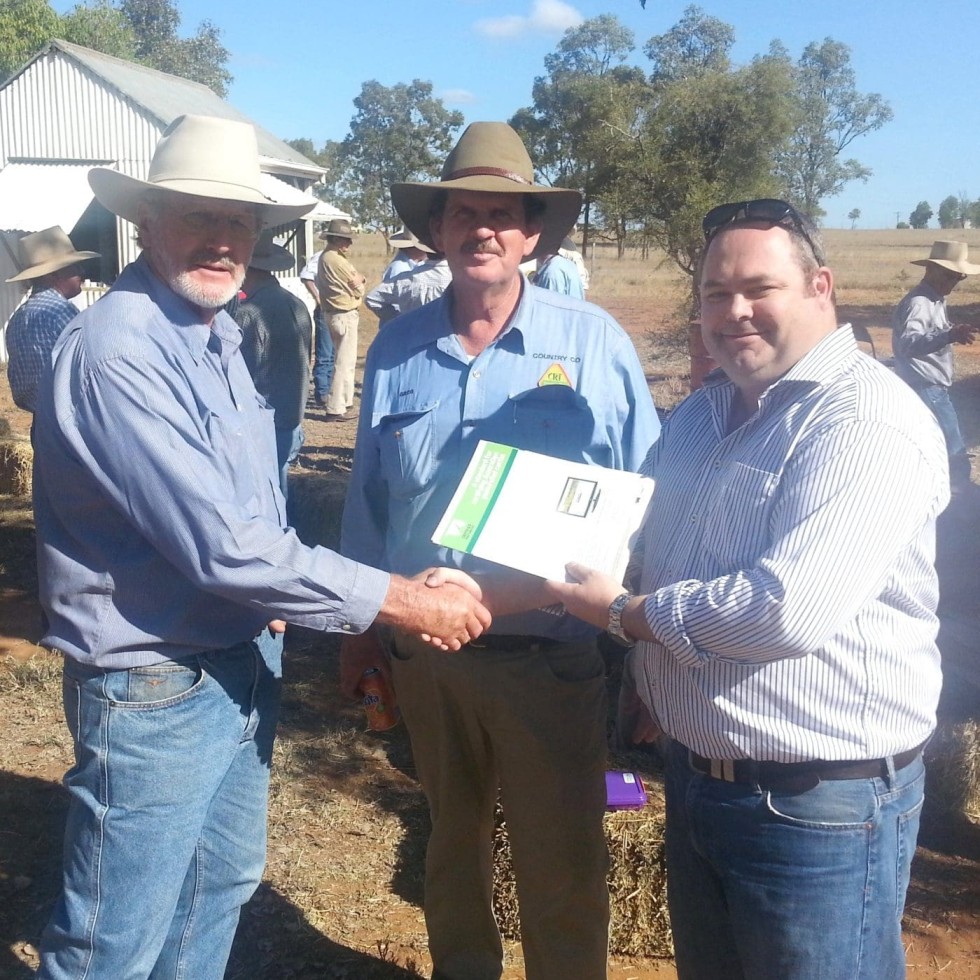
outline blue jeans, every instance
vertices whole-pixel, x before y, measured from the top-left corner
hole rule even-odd
[[[325,402],[329,393],[334,371],[334,347],[331,337],[324,320],[321,307],[317,307],[314,314],[315,338],[313,376],[315,397],[318,403]]]
[[[944,436],[950,463],[950,477],[952,482],[964,480],[969,483],[971,469],[965,443],[959,427],[957,414],[950,397],[948,388],[941,385],[928,385],[915,389],[922,401],[931,409],[939,424]]]
[[[264,866],[268,785],[280,690],[282,640],[265,631],[254,641],[199,656],[191,661],[115,671],[86,667],[66,659],[63,686],[66,718],[75,744],[76,763],[65,777],[70,796],[64,848],[64,889],[41,941],[41,980],[176,980],[221,980],[241,910],[260,882]]]
[[[287,483],[289,466],[294,462],[298,455],[300,449],[304,443],[304,434],[301,425],[294,428],[276,428],[277,459],[279,470],[279,480],[281,492],[284,499],[288,499]]]
[[[901,921],[923,799],[924,770],[921,755],[892,777],[818,782],[814,788],[795,792],[765,791],[754,785],[713,779],[691,768],[685,748],[674,742],[668,754],[666,778],[666,850],[669,906],[679,979],[694,980],[895,980],[906,976]]]

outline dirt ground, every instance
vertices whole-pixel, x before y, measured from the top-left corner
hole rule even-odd
[[[264,884],[245,912],[228,973],[230,980],[427,977],[428,959],[420,905],[426,818],[403,727],[381,737],[365,735],[357,707],[341,701],[336,690],[335,641],[291,630],[282,725],[270,811],[269,867]],[[57,702],[56,664],[35,649],[38,622],[29,501],[0,499],[0,655],[12,658],[0,670],[0,798],[6,815],[0,825],[0,980],[29,978],[37,937],[57,887],[58,853],[65,800],[59,781],[71,757]],[[980,824],[929,809],[924,820],[906,909],[905,935],[910,977],[972,980],[980,975]],[[977,571],[977,534],[980,506],[973,498],[958,503],[944,519],[940,557],[945,609],[965,627],[943,705],[950,717],[978,717],[980,704],[968,657],[975,645],[973,588]],[[323,544],[335,541],[337,515],[353,451],[355,421],[329,422],[311,402],[306,425],[307,441],[293,479],[292,520]],[[659,406],[675,401],[687,384],[677,374],[686,370],[687,358],[652,330],[649,304],[605,303],[635,338]],[[980,445],[980,351],[961,356],[964,378],[955,391],[969,446]],[[611,960],[611,980],[647,980],[676,977],[670,960]],[[842,307],[842,318],[869,327],[879,358],[889,356],[886,309]],[[26,435],[30,418],[11,407],[5,379],[0,382],[0,416],[7,416],[14,431]],[[505,980],[522,977],[519,947],[510,943]],[[373,317],[364,315],[363,347],[373,332]],[[4,680],[11,663],[26,663]]]

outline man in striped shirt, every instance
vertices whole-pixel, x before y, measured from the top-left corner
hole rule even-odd
[[[769,200],[723,205],[706,215],[700,286],[703,341],[721,369],[675,410],[643,466],[658,481],[642,543],[640,595],[580,565],[568,566],[575,584],[553,583],[552,590],[573,613],[636,643],[629,662],[636,689],[646,708],[633,739],[650,741],[661,728],[666,756],[668,896],[680,978],[877,979],[905,976],[901,918],[923,795],[922,746],[933,730],[941,682],[936,619],[935,522],[950,498],[946,454],[940,428],[907,386],[857,349],[850,329],[837,329],[832,281],[811,223],[786,203]]]

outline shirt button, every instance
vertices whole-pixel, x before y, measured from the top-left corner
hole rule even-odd
[[[475,380],[479,379],[481,376],[481,372],[479,371],[474,371],[471,376]]]
[[[344,632],[350,633],[353,632],[353,628],[351,624],[347,623],[344,623],[341,628]]]

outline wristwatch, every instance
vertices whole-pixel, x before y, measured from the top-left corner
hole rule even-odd
[[[626,633],[622,624],[622,614],[628,602],[634,597],[632,593],[625,591],[611,601],[608,612],[608,623],[606,629],[609,634],[620,643],[626,646],[634,646],[635,640]]]

